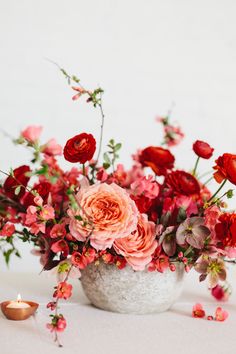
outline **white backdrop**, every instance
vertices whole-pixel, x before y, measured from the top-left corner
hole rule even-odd
[[[40,124],[45,126],[43,138],[56,137],[61,144],[74,134],[84,131],[90,132],[98,137],[100,120],[99,114],[90,106],[82,102],[71,102],[72,93],[61,74],[44,58],[49,58],[59,63],[70,72],[78,75],[86,86],[94,88],[98,83],[105,89],[104,106],[106,115],[105,134],[105,141],[112,137],[123,142],[122,159],[127,166],[130,162],[129,155],[139,147],[144,147],[150,144],[158,145],[161,137],[160,127],[154,120],[156,115],[165,114],[173,101],[176,105],[173,114],[173,119],[181,123],[186,136],[182,146],[176,149],[178,167],[192,168],[194,161],[191,145],[196,138],[208,141],[216,150],[216,155],[225,152],[236,152],[235,142],[236,92],[236,25],[235,20],[236,2],[232,0],[95,0],[88,1],[76,0],[20,0],[0,1],[0,45],[1,51],[0,64],[0,117],[1,127],[15,137],[23,127],[32,124]],[[19,166],[30,155],[22,148],[13,146],[10,141],[1,135],[0,140],[0,169],[8,170],[10,166]],[[28,247],[21,248],[24,259],[12,261],[11,270],[40,270],[38,259],[30,255]],[[6,269],[2,260],[0,260],[0,269]],[[207,163],[201,163],[201,169],[207,168]]]

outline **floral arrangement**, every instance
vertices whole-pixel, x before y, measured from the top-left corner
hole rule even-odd
[[[211,177],[204,183],[197,170],[200,159],[210,159],[215,151],[208,143],[197,140],[192,147],[197,160],[194,169],[187,171],[176,168],[174,154],[169,150],[181,141],[184,135],[179,127],[171,124],[169,115],[157,119],[162,125],[164,132],[164,139],[161,146],[149,146],[138,151],[133,157],[133,165],[129,170],[117,162],[121,144],[111,139],[101,159],[104,122],[105,117],[102,104],[103,89],[99,88],[91,91],[84,88],[77,77],[71,76],[64,70],[59,68],[76,94],[71,98],[75,101],[83,97],[101,113],[101,132],[98,144],[92,134],[80,133],[69,139],[63,149],[54,138],[45,143],[40,142],[42,127],[36,126],[28,126],[14,142],[32,150],[33,156],[30,164],[20,166],[7,172],[1,171],[6,177],[0,187],[0,248],[8,264],[11,255],[20,256],[15,244],[16,239],[33,244],[35,254],[39,255],[43,270],[52,270],[57,274],[58,282],[53,291],[53,300],[48,303],[51,321],[47,326],[55,335],[55,340],[60,346],[58,334],[66,328],[66,318],[58,311],[59,299],[68,299],[72,293],[72,286],[69,282],[69,276],[80,277],[80,272],[91,263],[104,263],[114,265],[119,269],[129,266],[135,271],[164,272],[167,268],[174,272],[179,263],[183,264],[186,272],[193,268],[200,274],[200,282],[208,278],[213,295],[219,299],[225,296],[222,285],[226,279],[226,262],[236,256],[236,213],[224,210],[227,206],[222,198],[232,198],[232,188],[220,195],[221,190],[227,181],[236,185],[236,155],[225,153],[216,159]],[[57,162],[60,155],[73,164],[69,171],[64,171]],[[211,193],[207,186],[208,181],[214,178],[220,186],[215,193]],[[194,317],[203,317],[205,313],[199,303],[193,310]],[[216,317],[222,313],[218,310]]]

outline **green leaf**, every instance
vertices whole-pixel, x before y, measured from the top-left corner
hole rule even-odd
[[[111,164],[111,161],[108,155],[108,153],[104,153],[103,156],[104,162],[108,164]]]
[[[231,189],[227,191],[227,197],[228,199],[232,198],[234,194],[233,193],[233,189]]]
[[[116,152],[121,149],[122,145],[123,144],[120,143],[116,144],[114,148],[114,152]]]
[[[19,195],[19,194],[21,190],[21,186],[20,185],[16,187],[14,193],[16,196]]]
[[[75,215],[75,219],[79,221],[82,221],[84,219],[79,215]]]
[[[15,249],[10,249],[8,250],[3,252],[3,253],[5,260],[6,264],[9,265],[10,257],[14,250]]]
[[[108,169],[110,166],[110,164],[108,163],[103,163],[103,167],[104,169]]]

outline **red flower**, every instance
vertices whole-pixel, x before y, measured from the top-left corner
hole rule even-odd
[[[215,229],[217,239],[222,243],[223,248],[228,247],[236,247],[236,213],[231,213],[233,214],[227,213],[223,213],[219,218],[219,223],[216,224]]]
[[[196,154],[198,156],[202,158],[207,159],[211,158],[212,155],[214,150],[208,143],[198,140],[193,144],[193,150]]]
[[[176,194],[187,195],[199,194],[200,192],[200,187],[198,182],[195,177],[188,173],[184,171],[177,170],[170,173],[166,178],[166,183],[169,187],[173,189],[173,190]]]
[[[0,236],[6,237],[10,237],[14,234],[15,230],[15,226],[13,224],[7,223],[6,223],[0,231]]]
[[[72,285],[65,282],[60,282],[57,286],[55,291],[53,295],[53,297],[67,299],[72,295]]]
[[[192,311],[192,316],[196,318],[201,318],[205,317],[205,310],[204,312],[203,308],[201,304],[198,303],[194,305]]]
[[[66,241],[62,239],[63,240],[60,240],[52,244],[51,249],[54,253],[57,253],[61,252],[65,258],[66,257],[67,257],[69,253],[69,247]]]
[[[78,252],[73,252],[71,259],[72,264],[77,267],[81,269],[83,269],[87,267],[87,265],[91,263],[95,260],[96,256],[96,251],[92,248],[88,248],[87,250],[84,246],[82,254]]]
[[[230,293],[229,295],[229,290],[218,284],[213,288],[211,289],[211,293],[213,297],[217,300],[222,301],[227,301],[229,297]]]
[[[9,198],[14,200],[17,199],[21,198],[24,194],[25,192],[25,188],[23,187],[26,187],[30,178],[25,173],[30,172],[30,168],[26,165],[23,165],[13,170],[13,176],[9,176],[5,181],[3,185],[3,190],[4,188],[5,193]],[[22,186],[18,195],[15,195],[15,192],[16,188],[20,185]]]
[[[225,153],[216,160],[216,166],[212,167],[217,171],[213,174],[215,179],[220,184],[223,180],[228,179],[231,183],[236,185],[236,155]]]
[[[92,134],[82,133],[68,140],[64,148],[64,156],[67,161],[74,163],[79,162],[82,164],[92,159],[96,149],[96,142]]]
[[[169,150],[159,147],[155,147],[151,146],[146,148],[140,153],[139,160],[141,164],[145,167],[150,167],[156,174],[160,176],[162,175],[166,175],[167,171],[173,168],[175,159],[174,157]]]
[[[47,324],[47,328],[52,332],[63,332],[65,329],[67,325],[65,318],[61,314],[59,315],[54,315],[51,322]]]
[[[227,311],[223,310],[221,307],[217,307],[216,311],[215,312],[215,320],[218,321],[222,322],[226,320],[227,319],[229,315]]]
[[[41,182],[41,183],[34,185],[33,190],[31,191],[37,192],[42,198],[44,202],[46,202],[50,191],[51,185],[49,182]],[[33,193],[29,192],[28,192],[22,197],[21,202],[26,208],[31,205],[36,205],[34,201],[35,196]]]

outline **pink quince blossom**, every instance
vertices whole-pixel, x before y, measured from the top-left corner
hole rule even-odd
[[[55,212],[53,207],[49,205],[44,205],[42,208],[42,209],[39,214],[42,219],[42,220],[47,221],[55,218]]]
[[[54,316],[54,321],[51,323],[49,323],[45,326],[52,332],[63,332],[65,329],[67,325],[65,318],[61,315],[57,315],[59,316]]]
[[[50,237],[52,238],[56,238],[60,237],[61,238],[65,237],[67,232],[66,231],[65,224],[63,223],[61,224],[55,224],[52,228],[50,232]]]
[[[221,307],[217,307],[215,314],[215,320],[218,321],[222,322],[226,320],[227,319],[229,315],[227,311],[222,309]]]
[[[21,132],[21,136],[25,139],[30,143],[36,143],[38,140],[41,134],[43,128],[41,127],[43,126],[29,126]]]
[[[69,253],[69,247],[67,243],[63,238],[62,240],[60,240],[56,242],[51,245],[51,250],[55,253],[62,253],[64,257],[67,257]]]
[[[6,237],[10,237],[14,234],[15,230],[15,226],[14,225],[10,223],[6,223],[0,231],[0,236]]]
[[[66,300],[67,299],[72,296],[72,285],[64,281],[65,282],[60,282],[57,286],[53,295],[53,297],[60,298],[58,299],[62,298]]]
[[[192,312],[192,316],[195,318],[201,318],[205,317],[205,312],[202,305],[200,303],[196,303],[193,307]]]
[[[62,146],[58,144],[54,138],[51,138],[46,144],[42,146],[42,150],[41,151],[46,154],[50,156],[53,156],[62,155],[62,150],[63,150]]]

